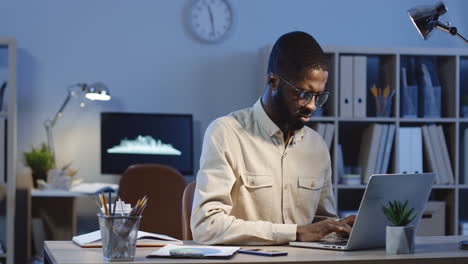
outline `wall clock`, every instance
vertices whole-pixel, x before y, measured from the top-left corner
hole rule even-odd
[[[190,9],[189,16],[189,26],[196,38],[204,42],[211,43],[216,43],[225,40],[232,30],[234,19],[233,9],[229,0],[195,0]]]

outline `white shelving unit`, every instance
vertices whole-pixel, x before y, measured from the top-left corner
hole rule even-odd
[[[442,125],[455,181],[453,185],[434,185],[431,193],[430,200],[442,201],[446,202],[446,235],[453,235],[460,234],[459,227],[460,222],[468,222],[468,210],[462,209],[468,205],[468,182],[464,182],[468,175],[464,175],[463,164],[463,157],[468,154],[463,152],[464,137],[463,139],[464,129],[468,129],[468,117],[463,117],[461,107],[463,97],[468,101],[468,76],[464,81],[464,77],[468,75],[468,49],[399,48],[377,48],[324,46],[324,50],[329,60],[329,77],[326,89],[333,94],[325,105],[322,116],[313,118],[311,123],[333,123],[335,128],[330,153],[332,157],[334,190],[337,200],[337,209],[342,210],[357,210],[366,185],[345,185],[340,183],[337,173],[338,167],[338,144],[342,145],[344,160],[345,165],[352,165],[357,166],[361,139],[364,129],[374,123],[395,125],[397,132],[400,127],[420,126],[431,124]],[[388,64],[386,75],[390,77],[390,87],[395,90],[390,117],[344,117],[340,115],[340,56],[376,56],[380,58],[381,63]],[[400,59],[407,56],[413,57],[434,57],[437,61],[439,77],[442,89],[441,96],[441,118],[405,118],[401,116]],[[400,171],[396,147],[400,139],[396,132],[391,152],[390,165],[387,173],[395,173]],[[267,65],[271,46],[262,49],[261,71],[266,74]],[[424,150],[423,153],[423,171],[428,173],[428,169]],[[259,91],[263,92],[265,81],[259,80]],[[374,99],[367,97],[367,104]],[[459,66],[467,64],[465,68]],[[460,88],[465,87],[466,91]]]
[[[6,62],[6,69],[1,69],[6,72],[6,76],[7,86],[5,92],[6,97],[3,100],[3,109],[0,109],[0,120],[5,123],[6,130],[0,132],[0,136],[5,138],[3,146],[1,150],[4,154],[5,160],[1,160],[0,162],[4,163],[4,167],[6,172],[0,171],[1,180],[0,181],[0,188],[4,190],[6,194],[2,202],[6,207],[0,211],[0,215],[4,217],[6,221],[3,226],[0,226],[5,237],[3,242],[5,254],[0,255],[3,259],[2,263],[13,264],[14,262],[15,214],[16,177],[17,141],[16,136],[17,118],[16,79],[16,40],[12,38],[0,38],[1,61]]]

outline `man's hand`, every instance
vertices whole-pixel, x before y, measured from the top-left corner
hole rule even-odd
[[[340,222],[344,222],[345,223],[352,228],[354,224],[356,216],[357,215],[351,215],[347,217],[339,220]],[[342,237],[349,237],[350,232],[342,232],[338,231],[337,234]]]
[[[351,231],[351,227],[344,221],[337,221],[329,219],[303,226],[297,226],[297,234],[296,241],[315,241],[319,240],[330,233],[335,232],[341,234],[348,235]]]
[[[350,226],[352,227],[354,224],[356,217],[356,215],[350,215],[345,218],[338,220],[344,222]]]

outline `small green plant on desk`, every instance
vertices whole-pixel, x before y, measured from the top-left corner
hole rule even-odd
[[[388,208],[384,204],[382,207],[384,213],[387,218],[392,224],[392,226],[386,226],[386,252],[389,254],[410,254],[414,253],[415,227],[414,225],[409,225],[415,218],[419,212],[412,208],[408,208],[408,201],[403,202],[396,200],[392,201],[394,202],[388,201]]]
[[[408,201],[405,201],[404,205],[403,203],[397,200],[393,201],[394,202],[388,201],[389,207],[382,206],[384,213],[387,218],[393,225],[394,226],[407,226],[416,217],[418,212],[413,209],[415,208],[408,209]]]
[[[37,148],[33,146],[30,152],[23,152],[23,157],[25,165],[29,167],[32,171],[33,183],[35,188],[37,188],[37,180],[42,180],[47,181],[47,175],[48,171],[54,167],[53,160],[53,154],[49,150],[48,146],[43,142],[40,147]]]

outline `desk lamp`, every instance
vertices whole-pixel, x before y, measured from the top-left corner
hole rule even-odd
[[[49,151],[52,153],[54,166],[56,161],[53,137],[52,130],[55,125],[72,97],[80,97],[84,95],[86,99],[93,100],[97,100],[106,101],[110,100],[110,96],[109,91],[106,85],[100,82],[97,82],[90,85],[83,83],[79,83],[69,86],[67,96],[58,111],[55,115],[53,119],[47,119],[44,123],[47,135],[47,140]],[[80,106],[84,108],[84,103],[81,103]]]
[[[421,6],[409,9],[408,13],[413,23],[425,41],[428,39],[433,29],[436,28],[451,34],[452,35],[457,36],[462,39],[468,44],[468,40],[466,39],[457,32],[457,28],[450,26],[449,22],[442,22],[438,21],[439,17],[448,11],[446,7],[442,2],[438,2],[432,6]]]

